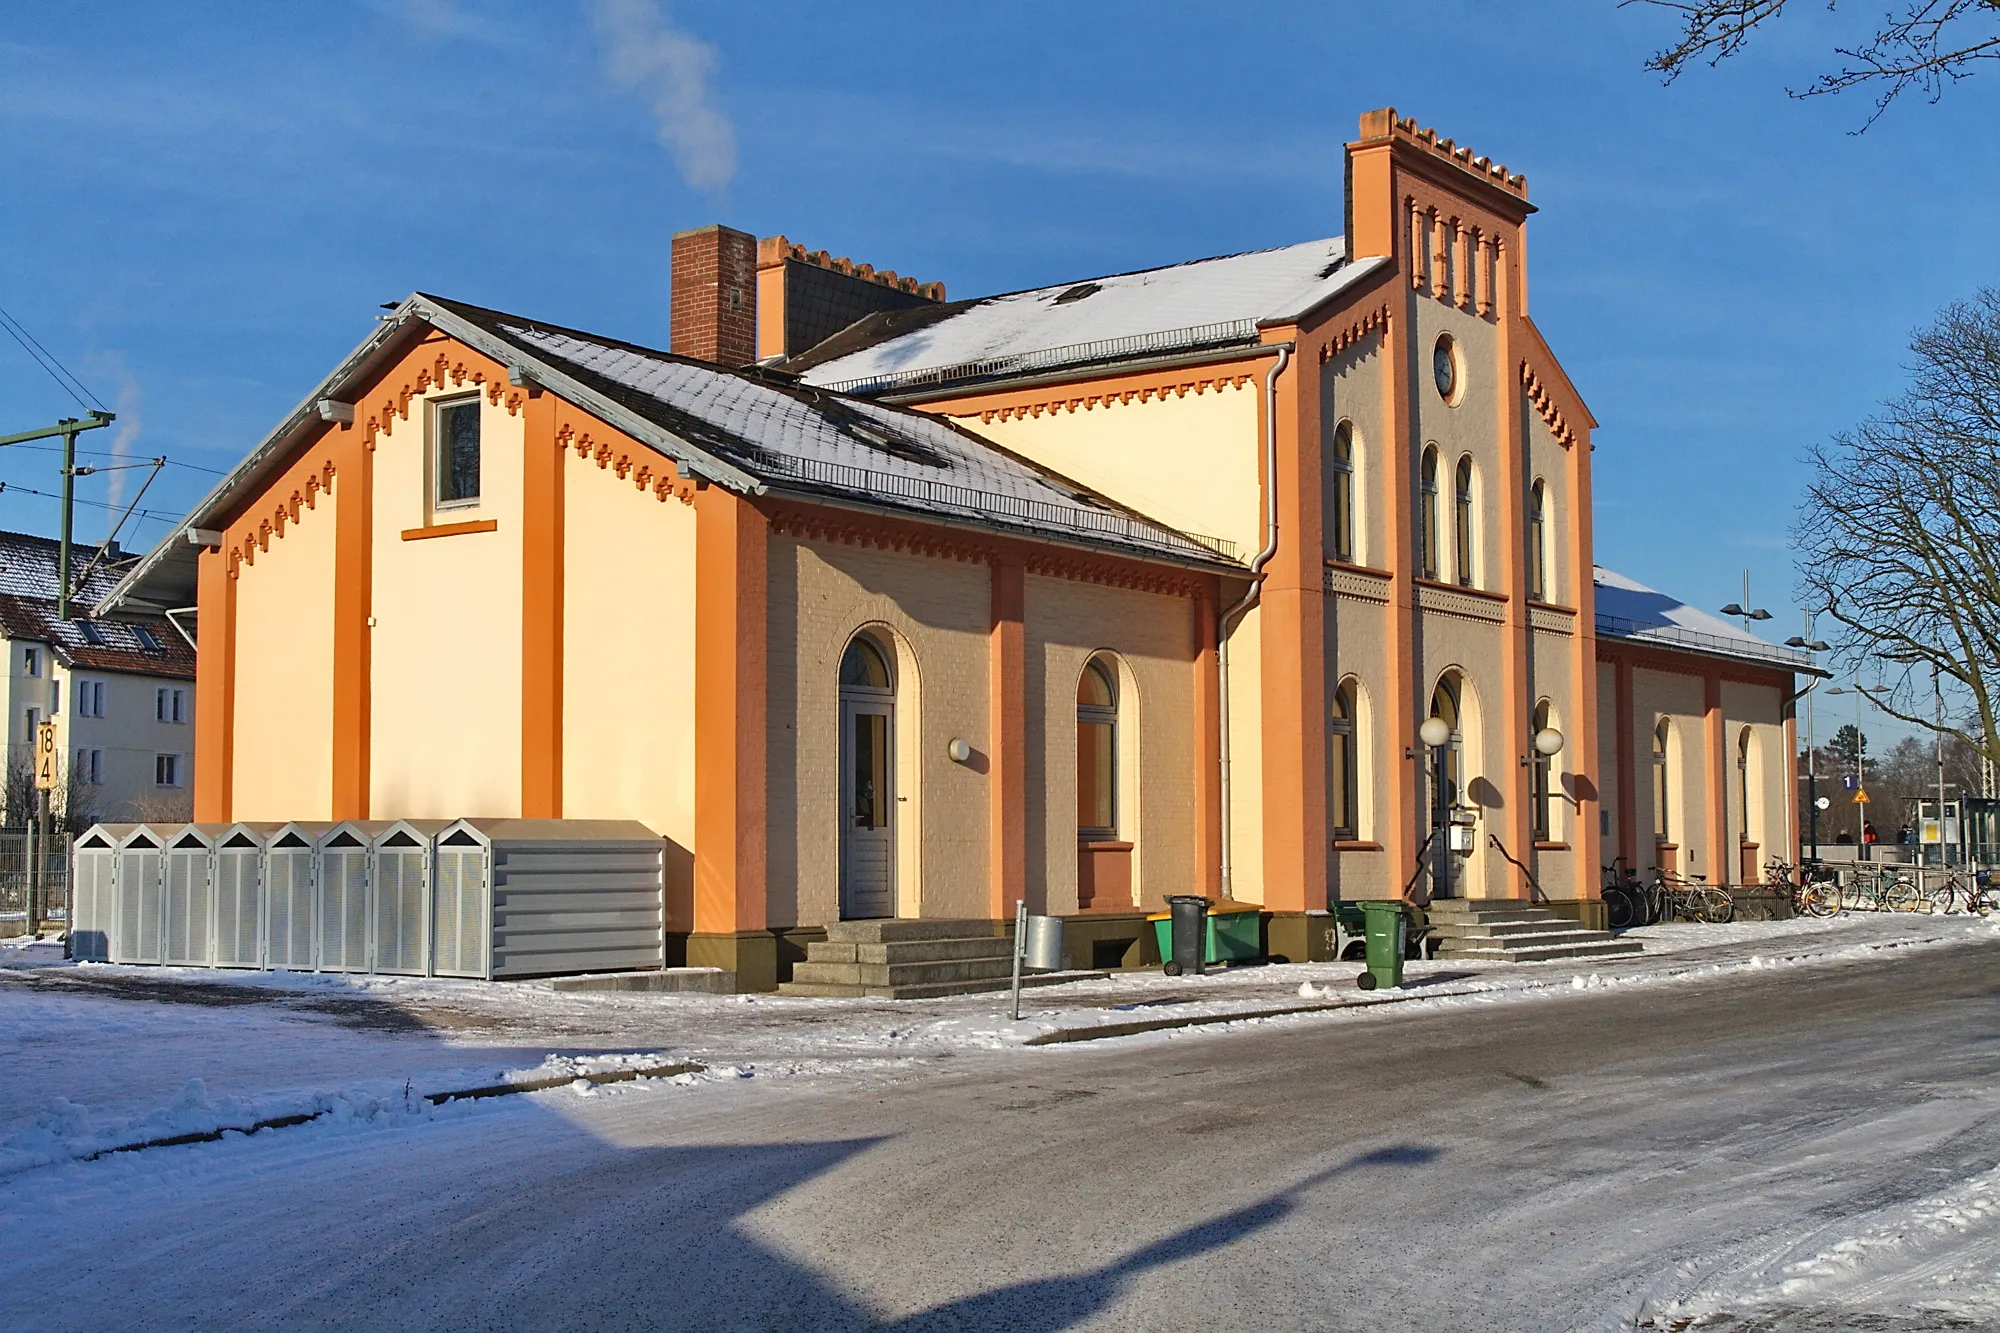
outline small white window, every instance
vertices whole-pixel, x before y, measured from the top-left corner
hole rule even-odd
[[[74,682],[73,695],[76,714],[80,717],[101,718],[105,716],[105,682],[99,680],[79,679]]]
[[[24,740],[31,748],[36,742],[40,724],[42,720],[42,714],[40,709],[31,707],[24,710]]]
[[[62,710],[63,681],[59,676],[51,679],[51,715],[59,715]]]
[[[439,509],[477,504],[480,498],[480,403],[478,395],[436,404],[433,417],[433,457],[434,507]]]
[[[177,724],[185,722],[185,690],[180,688],[158,687],[156,691],[156,721]]]
[[[41,653],[39,648],[29,647],[24,650],[23,665],[24,673],[31,677],[39,677],[41,673]]]
[[[181,758],[180,754],[160,753],[155,755],[155,782],[158,787],[177,787],[181,785]]]
[[[100,748],[81,748],[76,751],[73,773],[77,780],[88,785],[102,785],[103,779],[104,751]]]

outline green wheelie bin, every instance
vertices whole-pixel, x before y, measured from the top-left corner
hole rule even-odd
[[[1396,901],[1363,901],[1359,905],[1363,913],[1367,969],[1356,978],[1359,989],[1399,988],[1402,983],[1408,924],[1408,918],[1403,903]]]

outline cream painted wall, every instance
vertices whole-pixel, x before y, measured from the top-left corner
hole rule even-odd
[[[662,501],[611,471],[566,453],[564,480],[563,814],[569,818],[637,820],[662,835],[680,851],[668,856],[669,902],[681,902],[686,885],[672,881],[689,873],[694,842],[694,659],[695,510],[677,500]]]
[[[1262,545],[1258,408],[1262,382],[1261,371],[1245,385],[1079,410],[1046,412],[1039,416],[982,422],[977,415],[959,419],[979,434],[1170,525],[1192,533],[1232,540],[1245,560]],[[1191,376],[1216,372],[1201,366],[1186,372]]]
[[[325,820],[331,817],[336,506],[349,501],[345,476],[314,508],[307,510],[249,564],[238,570],[232,813],[245,821]]]
[[[1730,785],[1729,813],[1731,845],[1743,838],[1742,817],[1742,794],[1737,765],[1737,748],[1742,730],[1749,726],[1752,737],[1750,766],[1749,840],[1758,843],[1759,875],[1762,862],[1774,858],[1793,861],[1796,850],[1789,845],[1788,792],[1786,781],[1786,745],[1783,723],[1784,696],[1777,688],[1724,680],[1722,687],[1727,781]],[[1738,882],[1739,874],[1731,873],[1731,882]]]
[[[1224,890],[1236,900],[1259,903],[1265,902],[1263,843],[1264,833],[1263,807],[1261,607],[1253,607],[1236,625],[1228,637],[1230,768],[1229,808],[1225,813],[1231,828],[1231,882]]]
[[[1527,485],[1540,478],[1545,484],[1546,547],[1548,587],[1542,601],[1573,607],[1576,601],[1577,571],[1571,568],[1567,553],[1570,528],[1576,520],[1570,477],[1570,453],[1555,438],[1553,433],[1521,393],[1520,400],[1529,474],[1523,493],[1523,522],[1527,516]]]
[[[777,535],[771,540],[769,566],[769,772],[768,845],[769,919],[773,925],[819,925],[839,918],[838,868],[839,661],[856,632],[873,628],[896,652],[898,914],[902,916],[986,917],[987,907],[988,786],[981,768],[992,747],[988,720],[990,579],[986,565]],[[946,750],[954,737],[965,738],[977,752],[973,765],[953,763]]]
[[[1193,848],[1197,787],[1191,606],[1186,598],[1032,575],[1026,579],[1026,692],[1030,708],[1027,775],[1030,902],[1041,901],[1051,913],[1077,911],[1076,714],[1078,685],[1087,662],[1098,653],[1110,653],[1120,665],[1118,807],[1118,835],[1135,844],[1133,872],[1138,906],[1161,911],[1165,894],[1198,892],[1201,879]]]
[[[1571,673],[1573,641],[1569,635],[1530,630],[1530,697],[1536,704],[1546,699],[1554,709],[1554,724],[1564,737],[1564,748],[1550,763],[1551,791],[1550,840],[1574,848],[1578,840],[1578,782],[1576,770],[1593,741],[1595,720],[1579,716]],[[1590,890],[1596,882],[1589,867],[1579,864],[1576,851],[1539,850],[1529,859],[1541,887],[1551,898],[1574,898]]]
[[[411,401],[410,416],[378,439],[374,457],[372,691],[370,814],[375,818],[515,816],[520,812],[523,417],[482,401],[480,504],[440,512],[438,523],[493,520],[498,530],[405,542],[401,533],[428,525],[429,403],[462,394],[433,391]]]
[[[1470,455],[1474,464],[1474,587],[1500,591],[1500,555],[1502,547],[1500,488],[1513,483],[1501,472],[1500,405],[1518,400],[1520,386],[1499,367],[1499,337],[1494,323],[1414,292],[1409,298],[1413,335],[1412,389],[1419,447],[1408,456],[1412,503],[1421,503],[1421,445],[1436,444],[1440,451],[1439,490],[1440,577],[1447,582],[1457,582],[1453,545],[1453,478],[1460,457]],[[1432,350],[1440,334],[1449,334],[1457,344],[1463,385],[1456,403],[1446,403],[1436,390],[1432,369]],[[1413,544],[1421,539],[1421,516],[1415,515],[1411,527]],[[1409,557],[1414,567],[1417,557],[1414,548]]]
[[[1657,865],[1653,842],[1654,770],[1652,762],[1654,730],[1662,716],[1672,720],[1671,742],[1668,749],[1669,841],[1677,847],[1681,873],[1708,875],[1714,883],[1716,863],[1707,828],[1704,684],[1700,677],[1636,668],[1633,673],[1633,703],[1635,798],[1638,805],[1638,858],[1645,872]]]
[[[1503,626],[1489,621],[1435,611],[1419,611],[1416,618],[1418,698],[1417,717],[1426,718],[1436,683],[1447,670],[1458,671],[1471,688],[1463,722],[1461,801],[1476,806],[1475,850],[1459,858],[1457,875],[1468,896],[1503,897],[1520,896],[1516,872],[1485,845],[1488,832],[1506,838],[1504,804],[1512,799],[1507,740],[1504,735]],[[1429,834],[1428,806],[1411,811],[1415,835],[1420,841]]]

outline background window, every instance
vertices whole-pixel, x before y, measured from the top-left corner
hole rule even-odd
[[[1421,472],[1421,562],[1422,576],[1429,579],[1438,579],[1440,570],[1438,495],[1438,455],[1435,448],[1427,448],[1422,457]]]
[[[1532,768],[1532,830],[1534,839],[1539,842],[1550,841],[1552,834],[1552,758],[1531,746]],[[1533,732],[1536,736],[1553,725],[1551,704],[1544,700],[1535,708]]]
[[[105,716],[105,682],[96,680],[77,680],[73,687],[74,708],[78,716],[100,718]]]
[[[97,748],[86,748],[76,750],[73,773],[78,781],[91,785],[103,785],[103,772],[104,750]]]
[[[156,721],[166,723],[185,723],[185,689],[159,686],[156,690]]]
[[[1350,423],[1343,421],[1336,427],[1330,464],[1332,495],[1329,518],[1332,557],[1341,561],[1353,561],[1355,548],[1354,535],[1353,433]]]
[[[181,755],[162,753],[155,756],[155,782],[157,786],[168,787],[177,787],[181,785]]]
[[[1472,586],[1474,582],[1473,553],[1473,464],[1468,455],[1460,459],[1455,472],[1455,505],[1454,509],[1455,563],[1457,582],[1462,586]]]
[[[1753,743],[1753,732],[1746,726],[1740,733],[1736,760],[1739,803],[1739,839],[1743,842],[1752,842],[1751,754]]]
[[[435,459],[436,505],[444,506],[476,503],[480,496],[480,405],[477,397],[440,404],[436,410],[436,454]]]
[[[1328,726],[1329,735],[1330,805],[1333,821],[1332,837],[1337,841],[1354,841],[1358,836],[1358,762],[1355,721],[1356,711],[1355,687],[1352,681],[1344,681],[1335,689]]]
[[[37,677],[41,674],[41,655],[39,649],[30,647],[24,650],[23,663],[23,669],[26,676]]]
[[[1652,757],[1654,808],[1654,833],[1656,842],[1667,843],[1670,839],[1668,779],[1669,775],[1668,750],[1671,733],[1671,721],[1662,717],[1656,727]]]
[[[1546,484],[1538,479],[1533,484],[1530,491],[1528,515],[1528,568],[1530,597],[1546,601],[1548,594],[1546,536]]]
[[[1116,688],[1109,664],[1092,660],[1082,674],[1078,691],[1078,769],[1077,776],[1079,837],[1086,839],[1110,839],[1116,836],[1116,745],[1117,699]]]

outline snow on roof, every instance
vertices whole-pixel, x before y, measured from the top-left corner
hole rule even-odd
[[[749,373],[441,299],[424,298],[573,378],[676,437],[766,483],[789,489],[839,493],[859,501],[1153,555],[1225,563],[1235,556],[1231,543],[1181,533],[1055,474],[945,419]]]
[[[808,383],[837,387],[882,389],[1019,372],[1039,367],[1256,340],[1258,324],[1295,318],[1386,261],[1346,262],[1344,238],[1335,238],[1072,282],[966,302],[914,320],[879,320],[828,341],[819,360],[809,353],[793,363]]]
[[[1806,653],[1768,642],[1727,619],[1696,608],[1620,574],[1600,566],[1594,567],[1596,629],[1599,635],[1657,643],[1661,645],[1750,659],[1819,674]]]

